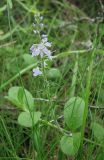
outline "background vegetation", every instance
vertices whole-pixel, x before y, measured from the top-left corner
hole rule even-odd
[[[3,160],[23,160],[21,159],[28,160],[72,160],[76,159],[89,160],[103,160],[104,158],[104,113],[104,7],[103,1],[89,0],[84,1],[82,0],[35,0],[4,0],[0,2],[0,84],[1,82],[0,89],[0,159]],[[60,148],[61,133],[54,126],[54,124],[63,128],[68,129],[64,122],[63,115],[64,107],[67,101],[74,96],[78,96],[84,98],[86,109],[84,123],[83,121],[82,134],[84,131],[84,140],[82,146],[76,155],[72,156],[64,154]],[[52,48],[54,59],[50,62],[47,70],[48,88],[41,77],[33,78],[32,69],[37,61],[37,59],[31,58],[29,49],[33,43],[37,42],[37,39],[33,33],[33,28],[34,14],[39,13],[44,17],[45,30],[43,31],[48,35],[49,39],[52,43]],[[53,126],[45,124],[39,124],[35,127],[36,132],[34,136],[39,135],[35,139],[35,149],[31,130],[18,124],[17,118],[21,110],[16,108],[14,104],[7,100],[8,90],[14,86],[21,86],[29,91],[33,96],[35,109],[42,112],[42,118],[51,122]],[[55,72],[52,68],[56,69]],[[88,108],[88,114],[86,113]],[[93,124],[95,124],[93,128]]]

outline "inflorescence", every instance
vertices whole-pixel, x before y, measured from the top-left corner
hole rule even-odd
[[[32,57],[34,57],[38,56],[40,59],[42,63],[44,61],[44,66],[46,66],[47,65],[44,60],[45,59],[48,58],[46,59],[52,60],[52,55],[51,55],[52,53],[49,48],[51,47],[51,43],[49,42],[48,41],[48,36],[44,34],[42,34],[42,31],[44,27],[44,24],[42,22],[43,18],[44,17],[40,16],[40,14],[36,14],[35,16],[34,14],[35,22],[34,24],[33,22],[34,29],[33,31],[36,36],[36,33],[39,37],[39,43],[37,44],[33,44],[30,49],[30,51],[32,55]],[[42,74],[42,70],[41,72],[42,68],[38,66],[37,67],[33,69],[33,76],[37,76]]]

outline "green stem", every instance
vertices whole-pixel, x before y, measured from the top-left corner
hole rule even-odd
[[[48,126],[55,129],[62,134],[65,135],[65,134],[71,136],[71,132],[63,128],[61,128],[61,127],[51,123],[51,121],[42,120],[42,118],[40,121],[43,125]],[[86,138],[82,139],[88,143],[89,143],[102,147],[104,146],[91,140]]]
[[[81,131],[81,149],[80,156],[82,157],[83,143],[84,137],[84,133],[86,125],[86,121],[88,113],[89,99],[90,94],[91,80],[92,73],[93,67],[93,59],[95,52],[95,48],[92,53],[89,67],[88,72],[87,78],[86,89],[85,94],[86,92],[85,99],[85,106],[83,118],[83,123]]]
[[[64,134],[69,134],[69,136],[71,132],[64,129],[59,126],[56,125],[51,123],[52,122],[50,122],[46,120],[41,120],[41,123],[44,125],[48,126],[57,130],[61,133]]]
[[[78,54],[77,53],[75,59],[76,57],[75,65],[73,70],[73,74],[71,87],[70,98],[74,96],[75,92],[76,84],[77,79],[78,65]]]

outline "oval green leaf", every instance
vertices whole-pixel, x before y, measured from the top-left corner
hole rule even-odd
[[[30,112],[21,112],[19,116],[18,117],[18,123],[23,126],[26,127],[31,127],[35,125],[36,124],[38,124],[36,123],[40,120],[41,114],[41,112],[31,112],[31,115]]]
[[[70,137],[67,135],[66,135],[62,137],[60,142],[61,150],[62,150],[64,154],[71,156],[75,156],[73,155],[77,154],[78,150],[80,146],[81,137],[81,133],[73,133],[72,137]]]
[[[85,103],[83,99],[79,97],[74,97],[72,98],[68,101],[66,103],[64,109],[64,116],[65,122],[69,128],[73,131],[74,131],[80,127],[81,127],[81,126],[83,122],[83,117],[85,105]]]
[[[59,69],[55,68],[50,68],[52,69],[48,70],[47,74],[47,78],[54,80],[57,79],[61,78],[61,71],[60,73]]]
[[[91,125],[94,137],[98,142],[104,145],[104,128],[99,124],[95,122],[94,121]]]
[[[10,101],[16,106],[26,111],[28,111],[33,110],[34,106],[34,101],[33,97],[30,92],[25,89],[24,89],[21,87],[16,86],[11,88],[10,88],[8,92],[8,96],[6,98]]]

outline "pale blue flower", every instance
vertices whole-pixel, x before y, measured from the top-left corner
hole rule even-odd
[[[49,50],[44,46],[43,50],[42,50],[45,56],[46,54],[50,60],[51,58],[52,60],[51,51]]]
[[[35,68],[33,70],[33,76],[35,76],[35,77],[42,74],[42,73],[39,69],[39,67]]]
[[[33,57],[36,56],[38,56],[40,54],[40,50],[38,49],[36,44],[33,44],[30,49],[31,52]]]
[[[30,50],[32,54],[32,56],[36,56],[40,55],[41,59],[42,58],[46,55],[48,58],[52,60],[51,51],[46,47],[51,47],[51,43],[49,42],[48,41],[47,37],[46,37],[44,38],[43,38],[40,44],[33,44],[31,48],[30,49]]]

